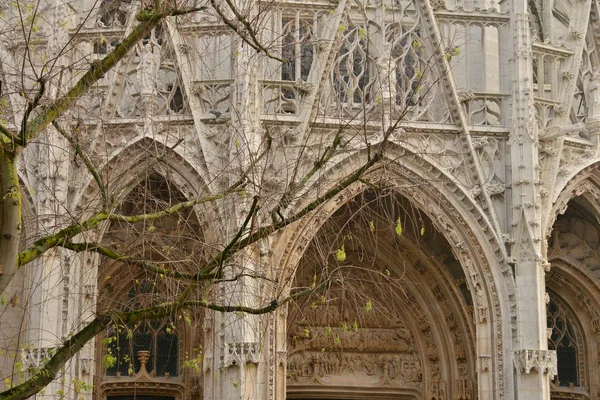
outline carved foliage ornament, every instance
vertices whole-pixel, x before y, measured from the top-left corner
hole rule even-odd
[[[529,374],[533,370],[534,370],[541,374],[549,374],[551,380],[557,373],[557,360],[556,351],[552,350],[522,349],[515,352],[515,367],[525,374]]]

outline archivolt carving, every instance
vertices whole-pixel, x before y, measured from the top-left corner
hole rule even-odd
[[[596,200],[600,200],[600,189],[590,180],[584,178],[587,176],[596,168],[592,167],[593,168],[588,168],[580,172],[583,177],[579,179],[573,178],[570,183],[568,188],[564,190],[558,195],[550,213],[548,222],[545,226],[546,232],[546,237],[549,237],[553,227],[554,222],[559,214],[564,214],[568,206],[569,201],[578,196],[588,193]]]
[[[575,294],[575,299],[579,305],[579,309],[584,311],[589,318],[592,328],[599,339],[600,337],[600,310],[593,300],[585,292],[581,290],[581,284],[577,282],[572,282],[574,281],[570,278],[563,275],[565,274],[556,272],[556,270],[552,270],[547,276],[547,281],[549,286],[551,285],[557,288],[568,288],[568,292]],[[571,270],[571,272],[581,275],[582,271],[577,271]],[[590,280],[587,276],[583,279]]]

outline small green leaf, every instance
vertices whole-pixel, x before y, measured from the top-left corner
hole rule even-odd
[[[372,311],[372,307],[373,308],[371,300],[368,300],[365,306],[365,310],[368,312]]]
[[[395,229],[395,233],[400,237],[402,236],[403,231],[401,219],[399,216],[397,222]]]
[[[424,236],[425,232],[425,228],[426,227],[422,226],[420,231],[420,235],[423,236]]]
[[[345,249],[343,244],[340,249],[338,249],[335,256],[336,256],[336,260],[341,263],[345,261],[346,259],[346,254]]]
[[[107,354],[103,356],[103,361],[102,361],[105,368],[111,368],[115,366],[116,362],[116,357],[115,357],[111,354]]]
[[[369,223],[369,227],[372,233],[373,232],[375,231],[375,225],[373,220],[372,219]]]

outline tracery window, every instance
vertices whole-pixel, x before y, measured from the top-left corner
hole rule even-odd
[[[578,354],[578,344],[573,326],[563,311],[554,301],[550,301],[547,307],[547,324],[548,328],[552,329],[552,334],[548,341],[548,348],[557,351],[557,363],[558,375],[554,381],[561,386],[571,386],[569,385],[579,386],[580,379],[579,375]]]
[[[313,60],[314,49],[313,42],[314,38],[313,25],[310,21],[303,19],[297,14],[295,17],[283,17],[282,22],[282,57],[284,61],[281,71],[281,79],[285,81],[297,81],[295,80],[307,81],[308,79]]]
[[[103,27],[114,27],[123,26],[126,24],[130,6],[133,0],[123,0],[119,1],[105,0],[100,4],[97,20],[98,26]]]
[[[369,45],[367,28],[349,21],[349,26],[346,28],[333,71],[333,85],[334,89],[337,94],[339,102],[346,104],[350,107],[353,105],[358,105],[369,102],[370,89],[372,85],[371,78],[373,66],[373,60],[369,53]]]
[[[151,352],[146,366],[147,370],[155,376],[178,376],[178,331],[173,317],[157,321],[146,321],[136,326],[127,326],[111,327],[106,334],[107,354],[112,358],[106,370],[106,375],[115,375],[119,373],[124,376],[130,375],[140,370],[140,363],[136,353],[143,350]],[[129,305],[123,307],[127,310],[142,308],[154,305],[158,296],[155,282],[144,281],[135,284],[128,293]]]

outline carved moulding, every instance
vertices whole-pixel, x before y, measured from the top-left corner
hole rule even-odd
[[[287,375],[290,383],[299,384],[308,384],[337,385],[350,384],[360,386],[377,386],[386,385],[398,387],[406,387],[418,389],[422,387],[423,370],[419,357],[416,353],[369,353],[349,352],[339,353],[335,352],[301,351],[290,355],[288,362]]]
[[[149,374],[146,368],[146,364],[150,355],[148,351],[138,351],[137,355],[141,363],[139,372],[133,376],[123,377],[118,376],[114,377],[104,376],[100,383],[100,398],[105,398],[108,396],[137,394],[135,395],[151,395],[168,396],[173,397],[177,400],[183,400],[185,393],[185,385],[180,377],[174,378],[164,377],[158,378]]]
[[[230,342],[223,345],[221,356],[221,366],[226,368],[232,365],[244,365],[248,363],[258,364],[260,356],[260,343],[256,342]]]
[[[541,374],[549,374],[551,380],[557,373],[557,360],[556,351],[552,350],[524,349],[515,351],[515,368],[528,375],[533,370],[534,370]]]
[[[578,268],[574,268],[570,260],[563,259],[563,257],[555,258],[551,252],[553,266],[553,270],[547,275],[547,285],[562,296],[571,300],[569,303],[579,311],[583,311],[587,316],[591,329],[595,334],[595,341],[600,340],[600,309],[598,296],[586,288],[598,288],[600,285],[600,280],[590,272]],[[578,319],[582,318],[583,314],[578,311]],[[574,298],[566,294],[572,294]],[[574,306],[577,302],[577,307]]]

